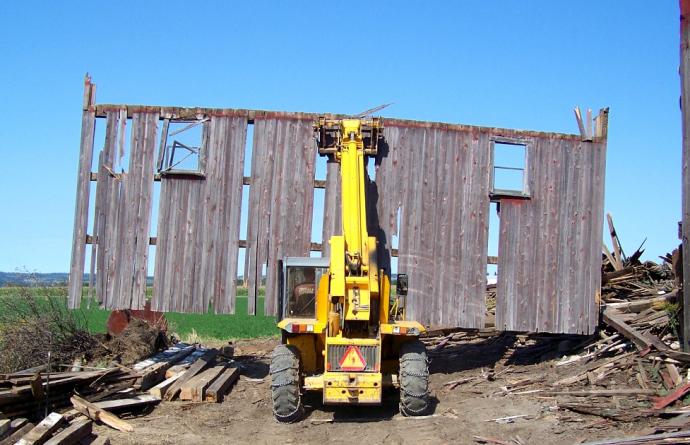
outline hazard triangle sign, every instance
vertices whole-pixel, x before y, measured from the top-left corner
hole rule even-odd
[[[339,366],[341,371],[363,371],[366,367],[366,362],[361,354],[360,349],[354,345],[350,345],[343,356],[339,362]]]

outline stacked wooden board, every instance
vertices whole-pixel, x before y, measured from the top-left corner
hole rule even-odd
[[[80,371],[48,372],[46,365],[10,374],[0,375],[0,445],[7,443],[34,444],[38,443],[65,444],[77,443],[90,435],[93,440],[92,422],[98,422],[120,431],[131,432],[135,428],[128,422],[120,418],[119,413],[137,414],[142,408],[154,406],[162,400],[172,400],[176,398],[200,402],[220,402],[240,376],[239,368],[233,367],[231,358],[215,349],[208,349],[195,345],[179,343],[129,368],[120,365],[107,368],[85,368]]]

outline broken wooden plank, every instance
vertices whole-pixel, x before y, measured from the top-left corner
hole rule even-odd
[[[238,380],[240,373],[240,368],[226,368],[223,372],[212,384],[206,391],[205,400],[211,402],[220,403],[231,386]]]
[[[137,363],[132,366],[132,370],[146,372],[148,368],[160,363],[168,362],[172,365],[188,356],[196,350],[195,345],[188,345],[184,343],[179,343],[164,351]]]
[[[69,426],[57,434],[45,443],[45,445],[75,445],[92,433],[92,428],[93,422],[87,418],[80,418],[71,423]]]
[[[672,439],[685,438],[690,437],[690,431],[678,431],[678,432],[658,434],[622,438],[610,439],[599,441],[587,442],[582,445],[627,445],[648,444],[675,443]]]
[[[615,260],[618,264],[617,270],[621,270],[623,267],[624,252],[623,251],[614,226],[612,216],[608,212],[606,216],[613,248],[614,250]]]
[[[641,350],[653,345],[658,351],[664,351],[669,348],[660,340],[650,335],[638,331],[629,326],[623,319],[620,313],[611,309],[606,309],[603,314],[603,321],[608,324],[634,343]]]
[[[59,427],[64,417],[60,414],[54,412],[51,413],[17,442],[17,445],[39,445],[44,443]]]
[[[674,364],[668,363],[665,366],[669,376],[671,379],[674,387],[679,385],[681,384],[683,380],[677,368]]]
[[[205,348],[197,348],[194,352],[185,358],[179,363],[173,366],[165,372],[165,377],[166,379],[185,371],[197,360],[205,354],[209,350]]]
[[[135,429],[131,424],[108,412],[92,403],[85,400],[78,396],[74,396],[70,398],[70,400],[75,408],[77,410],[88,417],[94,420],[99,421],[117,430],[125,432],[131,432]]]
[[[666,396],[653,399],[654,403],[653,408],[658,410],[666,407],[687,394],[690,390],[690,382],[674,390]]]
[[[93,402],[92,404],[101,409],[119,411],[158,403],[160,402],[160,398],[150,394],[143,394],[128,398]],[[64,415],[66,420],[71,420],[79,415],[80,411],[73,409],[64,413]]]
[[[16,418],[11,421],[10,428],[10,432],[16,431],[16,430],[21,428],[28,423],[28,419],[24,418]]]
[[[177,379],[178,379],[185,373],[183,371],[167,379],[153,387],[148,390],[149,394],[162,399],[167,391]]]
[[[225,365],[220,365],[207,369],[185,383],[181,388],[179,396],[180,400],[189,400],[197,402],[201,402],[204,401],[205,393],[206,390],[211,384],[225,369]]]
[[[138,385],[141,391],[145,391],[159,383],[165,379],[166,372],[172,365],[173,367],[174,362],[162,362],[153,365],[145,370],[144,369],[142,377],[138,380],[136,385]]]
[[[187,371],[176,381],[173,384],[168,390],[165,395],[164,400],[170,401],[179,393],[183,385],[208,366],[211,361],[214,360],[218,352],[217,350],[211,349],[193,363]]]
[[[30,432],[34,427],[34,423],[26,423],[18,429],[12,432],[10,436],[0,441],[0,445],[11,445],[15,444],[18,440]]]
[[[541,394],[548,396],[563,396],[586,397],[599,397],[622,396],[654,395],[656,395],[658,391],[646,389],[614,389],[610,390],[593,390],[571,391],[545,391]]]

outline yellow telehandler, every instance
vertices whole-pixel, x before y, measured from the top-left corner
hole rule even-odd
[[[379,143],[383,136],[383,124],[380,118],[358,119],[329,119],[322,117],[314,124],[315,138],[320,154],[340,163],[342,233],[330,238],[330,258],[308,258],[286,257],[277,264],[279,274],[278,325],[282,334],[281,344],[273,351],[270,369],[273,410],[276,420],[283,422],[299,421],[304,414],[303,397],[304,391],[322,391],[324,404],[374,405],[382,403],[383,387],[398,387],[400,392],[400,412],[407,416],[425,415],[429,409],[428,380],[428,365],[425,347],[418,337],[425,329],[419,322],[405,320],[405,297],[407,293],[407,276],[398,274],[395,297],[391,297],[390,280],[384,270],[377,267],[377,245],[375,237],[368,236],[365,182],[367,156],[376,156]]]

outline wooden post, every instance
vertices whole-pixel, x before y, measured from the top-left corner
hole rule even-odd
[[[688,230],[690,230],[690,171],[688,170],[690,161],[690,53],[688,49],[690,45],[690,30],[688,21],[690,17],[690,0],[680,0],[680,66],[681,88],[682,136],[682,236],[683,258],[683,277],[690,277],[690,243],[688,239]],[[683,351],[690,352],[690,286],[683,286],[683,296],[682,300],[683,310],[683,340],[682,347]]]

